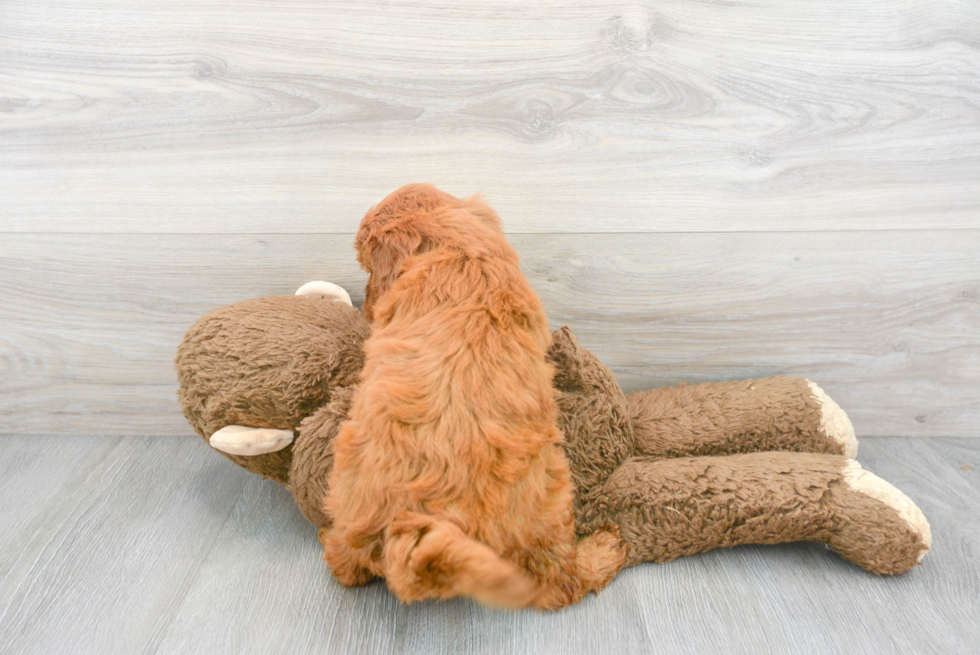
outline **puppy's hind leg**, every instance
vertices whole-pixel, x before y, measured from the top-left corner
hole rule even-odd
[[[555,610],[579,602],[590,592],[597,593],[606,587],[623,567],[626,561],[627,551],[619,536],[618,528],[613,526],[589,535],[574,544],[563,544],[543,553],[531,566],[543,585],[531,604],[541,609]]]
[[[454,523],[448,520],[412,512],[402,512],[387,530],[384,554],[384,571],[389,587],[404,603],[432,598],[445,599],[457,596],[467,596],[487,605],[509,608],[529,607],[540,589],[539,583],[515,563],[502,558],[490,547],[470,537]]]
[[[576,544],[576,555],[575,559],[577,574],[582,581],[587,593],[591,591],[597,593],[606,587],[624,566],[627,554],[627,549],[621,539],[618,526],[609,526],[585,537]]]
[[[345,544],[337,529],[334,527],[329,529],[321,528],[318,533],[318,539],[324,550],[323,558],[329,566],[333,574],[340,584],[347,587],[364,585],[374,577],[373,573],[364,566],[359,551],[354,550]]]

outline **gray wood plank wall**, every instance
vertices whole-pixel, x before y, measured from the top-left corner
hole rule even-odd
[[[0,433],[181,434],[189,432],[176,406],[171,358],[183,332],[197,316],[216,306],[255,296],[288,293],[311,278],[338,281],[360,298],[364,277],[353,262],[352,234],[366,208],[405,181],[431,181],[458,195],[481,191],[498,210],[554,325],[570,324],[585,344],[614,368],[626,388],[783,374],[807,376],[821,384],[852,416],[859,435],[976,436],[980,409],[980,3],[969,0],[655,2],[330,2],[218,0],[147,4],[138,0],[7,0],[0,4],[0,418]]]

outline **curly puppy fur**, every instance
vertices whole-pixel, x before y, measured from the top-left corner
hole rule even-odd
[[[496,214],[478,198],[459,200],[428,185],[408,185],[390,195],[363,218],[356,240],[360,264],[370,273],[364,312],[374,322],[374,333],[365,343],[366,362],[349,416],[335,443],[335,460],[324,508],[335,524],[320,534],[326,559],[338,580],[345,585],[365,584],[373,575],[383,577],[402,601],[469,596],[489,605],[559,609],[605,587],[623,565],[626,554],[616,531],[600,531],[576,543],[569,466],[561,448],[552,380],[554,370],[545,358],[551,339],[542,305],[519,270],[517,255],[505,240]]]

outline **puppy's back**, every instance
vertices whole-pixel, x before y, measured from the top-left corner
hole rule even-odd
[[[542,305],[519,270],[517,255],[504,238],[492,210],[460,206],[435,209],[408,225],[418,232],[400,240],[420,245],[398,265],[398,275],[374,304],[375,334],[365,343],[366,363],[348,427],[338,438],[335,475],[330,482],[338,502],[328,501],[328,509],[348,531],[346,541],[367,553],[380,546],[381,561],[364,556],[360,561],[385,577],[403,600],[464,594],[495,604],[557,607],[607,583],[622,562],[617,540],[601,545],[606,563],[579,571],[574,536],[571,483],[557,424],[551,366],[545,361],[550,335]],[[515,595],[508,600],[508,584]]]

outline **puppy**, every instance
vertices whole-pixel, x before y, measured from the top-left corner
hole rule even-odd
[[[489,605],[559,609],[603,588],[621,568],[626,556],[617,534],[602,531],[575,543],[570,474],[558,431],[551,367],[545,359],[551,336],[541,303],[519,270],[518,257],[503,236],[497,215],[477,198],[459,200],[428,185],[409,185],[391,194],[364,216],[356,240],[359,262],[370,274],[363,311],[375,329],[365,344],[366,362],[349,416],[334,444],[334,464],[324,505],[335,524],[320,535],[328,564],[342,585],[360,585],[379,575],[402,601],[469,596]]]

